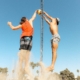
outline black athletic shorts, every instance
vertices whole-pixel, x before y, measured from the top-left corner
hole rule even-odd
[[[25,36],[21,38],[20,41],[20,46],[19,50],[21,50],[22,49],[31,51],[32,45],[32,36],[27,37],[29,36]]]

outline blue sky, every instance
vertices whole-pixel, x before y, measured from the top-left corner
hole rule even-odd
[[[59,29],[59,33],[61,37],[61,41],[60,41],[57,53],[58,56],[56,61],[55,68],[54,72],[59,72],[67,68],[71,71],[76,75],[77,75],[76,69],[80,69],[80,35],[79,37],[80,31],[80,0],[44,0],[44,9],[47,13],[53,17],[59,17],[60,19]],[[18,25],[21,17],[24,16],[25,16],[29,19],[30,19],[34,12],[36,10],[40,8],[40,0],[6,0],[0,0],[0,38],[0,67],[6,67],[11,68],[15,60],[16,61],[18,58],[17,54],[19,51],[19,42],[21,31],[21,30],[14,31],[10,29],[10,28],[7,24],[8,21],[11,21],[14,26]],[[40,59],[40,19],[41,19],[39,15],[38,14],[34,22],[34,31],[33,44],[31,60],[35,62],[38,62]],[[47,67],[48,66],[51,64],[51,47],[50,40],[52,37],[51,33],[50,33],[48,24],[44,21],[44,40],[43,47],[44,45],[43,52],[43,61]]]

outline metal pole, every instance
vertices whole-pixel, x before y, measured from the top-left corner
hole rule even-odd
[[[43,59],[43,28],[44,30],[43,25],[43,0],[41,0],[41,8],[42,12],[41,17],[41,52],[40,50],[41,56],[40,61],[44,60]]]

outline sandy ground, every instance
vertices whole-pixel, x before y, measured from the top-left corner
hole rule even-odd
[[[46,68],[43,62],[39,62],[39,66],[40,66],[39,75],[38,76],[33,76],[32,72],[30,71],[29,67],[30,68],[30,65],[29,65],[30,52],[29,52],[27,50],[26,51],[25,50],[22,50],[18,53],[19,58],[23,61],[23,63],[25,63],[26,59],[28,64],[27,64],[26,71],[25,71],[25,64],[22,64],[22,67],[21,67],[21,64],[19,63],[19,60],[15,69],[12,75],[10,74],[11,76],[10,76],[7,78],[7,75],[6,74],[0,73],[0,80],[62,80],[60,76],[58,73],[54,73],[54,72],[48,72],[46,71]],[[9,78],[9,77],[11,77]],[[23,67],[23,68],[22,68]]]

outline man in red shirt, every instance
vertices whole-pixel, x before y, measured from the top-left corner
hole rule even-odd
[[[19,51],[20,49],[18,56],[19,54],[19,68],[17,69],[19,69],[18,73],[19,77],[19,80],[22,80],[22,75],[24,72],[25,70],[25,74],[26,72],[29,76],[33,77],[32,76],[29,69],[29,59],[30,53],[32,46],[33,30],[34,32],[33,26],[33,22],[36,17],[36,12],[38,11],[35,11],[31,19],[27,20],[29,19],[26,19],[26,17],[22,17],[19,25],[17,26],[13,26],[11,22],[9,22],[7,23],[13,31],[14,30],[22,29],[22,33],[20,39],[20,46]],[[23,70],[23,62],[25,65]]]

